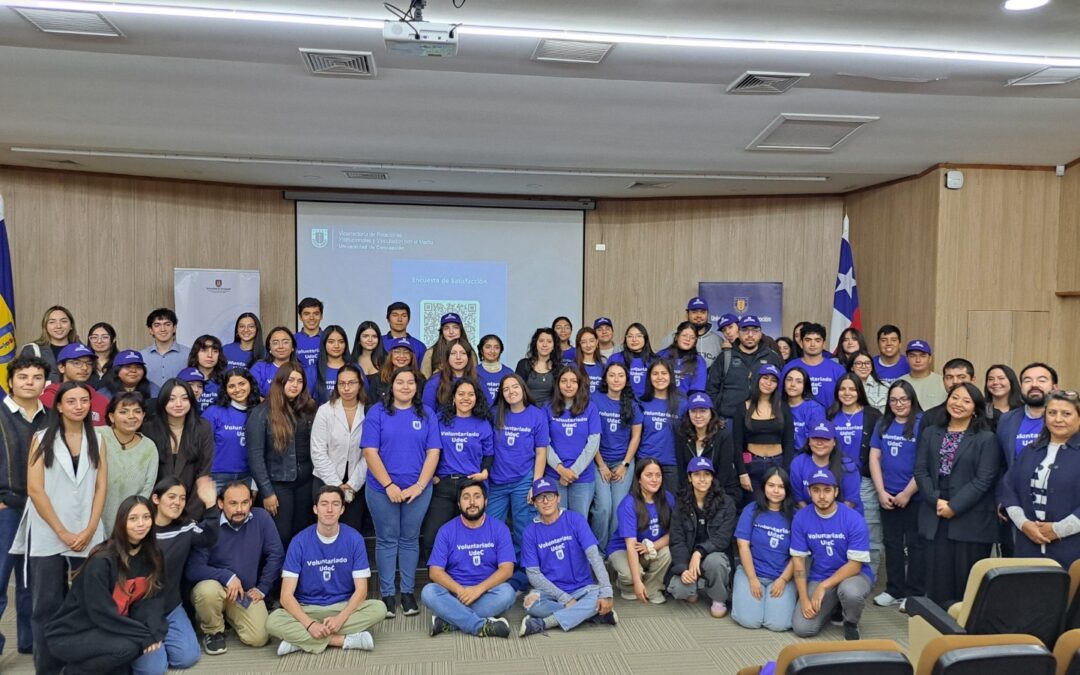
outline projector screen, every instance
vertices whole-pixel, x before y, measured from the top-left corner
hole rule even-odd
[[[440,316],[451,311],[461,314],[466,334],[475,347],[484,334],[493,333],[504,339],[504,362],[512,367],[525,352],[534,329],[550,325],[556,316],[568,316],[576,329],[582,324],[584,217],[581,211],[330,203],[297,201],[297,297],[315,296],[325,303],[323,326],[335,324],[344,327],[352,344],[359,322],[372,319],[387,333],[386,308],[392,301],[405,301],[412,309],[409,333],[430,346],[438,337]]]

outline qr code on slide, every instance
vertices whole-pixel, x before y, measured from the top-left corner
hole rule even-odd
[[[433,344],[439,336],[440,330],[440,320],[443,315],[453,312],[458,314],[461,318],[464,332],[474,346],[479,337],[480,311],[480,302],[473,300],[422,300],[421,305],[421,317],[422,341],[426,344]]]

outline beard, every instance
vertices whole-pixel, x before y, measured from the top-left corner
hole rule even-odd
[[[471,522],[476,522],[483,518],[485,514],[486,508],[482,507],[474,513],[463,511],[461,514],[464,519]]]
[[[1022,394],[1021,397],[1022,402],[1027,406],[1037,408],[1044,407],[1046,402],[1046,394],[1040,391],[1031,390],[1028,394]]]

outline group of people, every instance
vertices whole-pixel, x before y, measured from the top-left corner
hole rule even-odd
[[[307,297],[296,308],[302,329],[263,328],[253,313],[237,317],[232,343],[204,334],[189,348],[176,343],[177,315],[165,307],[148,315],[149,348],[120,350],[111,325],[95,323],[82,345],[71,313],[60,305],[45,311],[41,336],[8,365],[8,395],[0,406],[0,588],[15,574],[18,650],[33,653],[37,671],[160,673],[227,650],[226,621],[243,644],[259,646],[276,637],[279,652],[374,648],[371,628],[383,620],[419,614],[415,572],[423,560],[430,571],[419,600],[432,611],[431,635],[457,630],[480,636],[508,637],[513,631],[503,615],[523,593],[522,636],[591,623],[615,625],[614,594],[631,603],[698,602],[744,626],[814,636],[831,618],[853,640],[883,555],[887,584],[874,603],[902,608],[907,597],[925,594],[942,603],[961,598],[970,567],[998,546],[1002,555],[1047,556],[1068,566],[1080,553],[1080,403],[1047,364],[990,366],[979,390],[971,362],[955,357],[937,374],[928,341],[903,341],[897,326],[880,327],[874,356],[859,329],[847,328],[830,354],[824,326],[800,321],[791,339],[765,337],[757,317],[723,314],[714,329],[704,300],[692,297],[683,320],[655,351],[645,325],[632,322],[617,345],[612,321],[604,316],[575,332],[567,316],[536,330],[515,369],[503,364],[503,340],[486,334],[474,346],[457,315],[445,314],[433,345],[409,335],[410,307],[398,301],[387,307],[387,333],[371,320],[356,327],[352,349],[344,327],[322,325],[323,303]],[[379,600],[368,599],[371,570],[362,533],[374,529]]]

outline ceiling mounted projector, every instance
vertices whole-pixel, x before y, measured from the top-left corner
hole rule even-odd
[[[385,21],[383,31],[383,35],[387,51],[393,55],[447,57],[456,55],[458,43],[454,25],[417,21]]]

